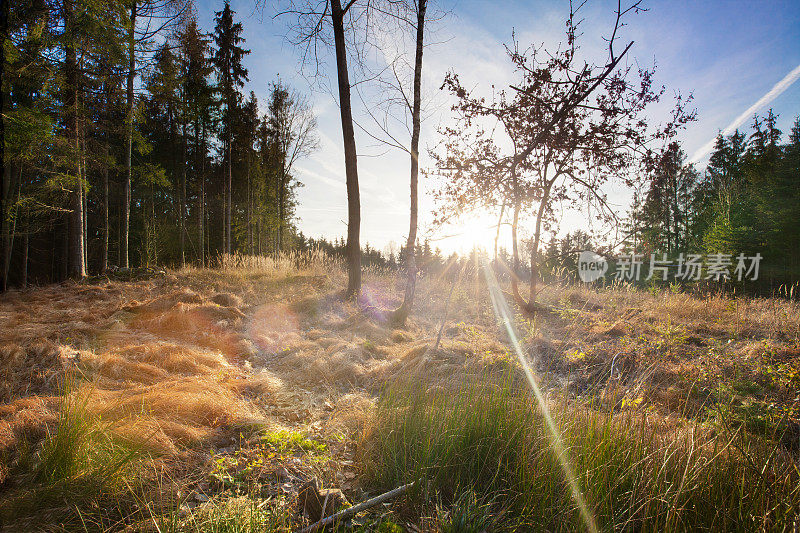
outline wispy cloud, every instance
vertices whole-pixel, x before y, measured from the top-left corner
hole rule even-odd
[[[745,122],[749,118],[760,109],[771,102],[785,91],[796,81],[800,78],[800,65],[798,65],[757,101],[741,114],[723,130],[723,134],[729,135]],[[689,161],[692,163],[697,163],[710,153],[715,143],[715,139],[712,139],[695,152]]]

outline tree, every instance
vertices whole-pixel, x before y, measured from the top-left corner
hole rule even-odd
[[[341,0],[318,2],[314,0],[302,1],[289,0],[287,8],[278,14],[296,16],[297,23],[293,25],[294,44],[304,47],[303,58],[304,63],[314,63],[315,74],[319,74],[320,58],[318,54],[321,46],[329,46],[333,36],[333,47],[336,64],[338,95],[343,139],[348,210],[347,249],[348,283],[344,297],[356,297],[360,294],[361,286],[360,209],[360,197],[357,162],[357,154],[351,102],[351,86],[348,56],[355,56],[358,63],[360,53],[367,39],[364,35],[372,12],[375,7],[371,2],[347,1],[343,7]]]
[[[146,54],[154,52],[149,48],[152,38],[171,28],[189,6],[184,0],[128,0],[128,13],[126,39],[128,68],[126,78],[125,153],[125,177],[123,182],[122,203],[122,222],[120,252],[120,263],[123,268],[129,268],[129,247],[132,165],[132,149],[133,151],[135,97],[134,84],[137,73],[137,54]],[[147,22],[140,29],[138,24],[141,19]]]
[[[644,239],[650,251],[660,251],[675,255],[679,250],[685,251],[689,239],[688,232],[689,203],[699,178],[693,166],[685,162],[686,156],[677,142],[673,140],[653,158],[649,174],[649,187],[642,208],[643,221],[645,222]]]
[[[192,174],[196,181],[197,225],[198,259],[201,264],[205,264],[206,169],[207,151],[207,131],[212,121],[214,101],[214,89],[208,81],[213,69],[209,56],[209,38],[201,33],[198,27],[196,18],[193,14],[186,20],[177,37],[180,48],[180,59],[183,71],[182,100],[185,107],[185,124],[191,124],[193,140]],[[184,165],[188,164],[188,155],[184,153]],[[186,143],[186,132],[183,139]]]
[[[413,90],[412,102],[410,108],[412,126],[410,152],[410,197],[409,232],[407,236],[405,266],[407,277],[403,301],[400,307],[395,312],[393,317],[396,322],[404,324],[413,307],[415,292],[417,270],[415,252],[414,254],[417,235],[418,213],[419,144],[421,124],[422,67],[424,47],[424,30],[427,8],[427,0],[415,0],[413,4],[413,11],[417,18],[414,25],[415,33],[415,44]],[[409,101],[403,98],[408,106]]]
[[[240,36],[243,29],[241,23],[235,23],[233,17],[235,13],[231,9],[227,0],[222,11],[216,12],[214,40],[216,47],[212,60],[214,66],[216,70],[221,100],[225,107],[222,115],[223,145],[225,166],[224,235],[224,253],[232,253],[231,229],[232,213],[232,132],[235,113],[239,105],[241,98],[239,90],[248,79],[248,71],[242,64],[243,57],[251,52],[244,49],[239,45],[245,40]]]
[[[297,183],[292,171],[296,162],[300,159],[306,157],[319,147],[316,132],[317,122],[310,106],[297,92],[290,90],[279,81],[271,85],[269,106],[266,121],[268,144],[272,159],[270,163],[274,171],[274,184],[277,220],[277,251],[282,249],[285,229],[293,213],[293,191]]]
[[[6,37],[8,33],[8,26],[9,2],[4,1],[0,7],[0,236],[4,235],[6,186],[8,182],[6,178],[5,129],[5,98],[6,90],[5,86],[6,42]],[[7,287],[6,277],[4,276],[0,283],[0,292],[5,292]],[[3,262],[5,263],[5,254],[7,253],[4,246]]]
[[[607,221],[618,219],[602,193],[602,186],[611,179],[620,179],[627,185],[634,185],[636,165],[650,155],[648,147],[653,141],[670,139],[681,126],[695,117],[684,109],[688,101],[680,96],[667,124],[651,132],[642,114],[649,104],[658,101],[663,91],[652,88],[653,71],[640,69],[635,77],[630,66],[620,67],[621,61],[633,44],[629,43],[620,53],[615,48],[618,31],[626,14],[640,10],[640,1],[625,7],[618,5],[611,35],[607,39],[607,59],[603,65],[593,65],[579,59],[577,9],[571,9],[567,22],[566,45],[551,52],[538,48],[520,49],[516,41],[506,50],[520,80],[510,87],[512,95],[501,92],[498,99],[489,103],[466,90],[455,73],[447,75],[444,86],[458,99],[454,107],[461,115],[461,126],[472,129],[471,146],[465,146],[458,128],[447,129],[446,154],[437,156],[437,166],[450,181],[442,197],[458,197],[464,190],[463,184],[475,185],[490,196],[510,192],[509,200],[514,209],[512,232],[514,243],[514,274],[519,263],[516,242],[520,211],[527,204],[536,202],[530,252],[531,256],[530,293],[527,301],[521,296],[516,275],[512,276],[512,287],[516,303],[529,315],[543,309],[535,302],[540,283],[539,252],[542,231],[553,222],[554,204],[566,202],[575,207],[594,206]],[[504,152],[479,122],[490,118],[499,123],[509,140],[510,149]]]

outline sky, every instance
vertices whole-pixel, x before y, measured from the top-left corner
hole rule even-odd
[[[634,42],[627,60],[635,65],[656,66],[656,83],[666,86],[666,100],[649,113],[654,123],[665,120],[672,94],[693,94],[699,119],[679,135],[685,153],[703,169],[708,150],[717,132],[750,127],[753,112],[765,113],[770,107],[779,115],[778,126],[786,138],[800,106],[800,1],[720,1],[644,0],[647,11],[629,16],[620,36],[620,43]],[[456,71],[466,86],[488,96],[493,88],[505,88],[516,79],[503,47],[515,36],[521,45],[543,45],[554,49],[564,38],[564,22],[570,6],[566,0],[500,2],[483,0],[433,2],[431,10],[441,15],[429,24],[423,66],[424,123],[422,128],[420,165],[423,170],[433,165],[426,152],[440,140],[436,129],[452,120],[447,96],[439,89],[446,71]],[[256,10],[254,0],[230,0],[244,29],[245,47],[252,51],[245,59],[250,79],[244,91],[255,91],[264,110],[270,82],[279,79],[307,96],[317,117],[320,150],[297,164],[296,174],[303,186],[298,193],[298,227],[305,235],[333,239],[346,234],[347,213],[341,127],[335,84],[332,55],[324,56],[321,80],[302,68],[300,49],[290,44],[292,16],[273,16],[284,2],[267,2],[263,11]],[[353,114],[358,124],[356,135],[362,212],[361,241],[381,250],[404,243],[408,229],[409,155],[381,144],[364,132],[378,133],[363,109],[373,109],[369,81],[363,81],[358,88],[368,96],[365,103],[353,94]],[[490,217],[476,215],[454,228],[437,228],[432,225],[430,191],[437,184],[430,178],[421,180],[420,237],[447,251],[464,251],[475,234],[487,239],[494,231]],[[611,28],[616,2],[590,0],[582,11],[582,48],[589,53],[606,50],[602,36]],[[206,31],[212,31],[214,12],[222,9],[223,0],[197,0],[198,21]],[[562,232],[592,225],[591,213],[563,212]],[[605,191],[619,215],[626,213],[630,199],[630,191],[613,186]],[[393,42],[389,34],[382,41]]]

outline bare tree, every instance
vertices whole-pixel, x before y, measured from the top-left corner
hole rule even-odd
[[[310,105],[301,95],[278,82],[272,86],[267,123],[267,134],[276,174],[275,185],[277,214],[278,216],[277,247],[279,251],[283,245],[285,227],[289,217],[289,197],[293,179],[292,170],[298,160],[309,155],[318,149],[319,143],[316,134],[317,122]]]
[[[428,0],[396,0],[374,6],[377,16],[372,24],[378,27],[378,31],[395,35],[395,47],[381,45],[381,56],[386,58],[386,65],[377,65],[373,79],[379,101],[374,106],[364,91],[358,90],[366,114],[370,120],[367,125],[357,124],[367,135],[380,144],[407,152],[410,160],[410,193],[409,230],[406,241],[405,256],[406,285],[402,305],[392,314],[393,322],[403,325],[412,311],[415,293],[417,268],[415,255],[418,227],[419,146],[422,120],[422,71],[425,46],[425,25],[431,19]],[[405,36],[410,36],[412,46],[408,47],[405,42]]]
[[[407,277],[403,303],[395,312],[393,317],[397,323],[404,324],[413,306],[415,292],[417,271],[415,253],[418,219],[418,185],[419,163],[419,143],[421,124],[421,94],[422,66],[424,46],[424,29],[427,7],[427,0],[415,0],[413,4],[416,20],[415,29],[416,35],[413,88],[413,102],[411,106],[412,128],[410,154],[410,197],[409,230],[406,245],[406,266]]]
[[[349,60],[355,58],[357,65],[360,61],[362,48],[368,40],[369,17],[374,7],[372,2],[365,0],[349,0],[343,6],[341,0],[289,0],[287,7],[279,12],[277,16],[295,16],[296,22],[291,25],[292,43],[303,46],[303,64],[313,66],[315,76],[321,76],[321,48],[333,48],[336,64],[338,94],[343,140],[348,208],[348,215],[346,251],[348,270],[348,283],[345,293],[346,297],[359,296],[361,288],[360,210],[360,197],[357,162],[357,153],[351,103],[351,88]]]

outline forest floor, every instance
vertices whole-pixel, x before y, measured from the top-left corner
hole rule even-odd
[[[554,311],[533,321],[511,317],[564,442],[588,506],[589,523],[569,496],[568,479],[547,447],[546,425],[517,445],[516,419],[493,409],[489,384],[509,391],[502,399],[510,413],[522,405],[536,421],[540,412],[528,388],[521,365],[495,313],[482,272],[460,277],[451,291],[451,279],[421,278],[414,315],[402,329],[392,326],[387,318],[402,296],[402,282],[396,274],[367,271],[360,303],[341,301],[346,275],[330,259],[293,257],[276,262],[263,257],[216,269],[183,269],[128,281],[100,278],[7,293],[0,300],[0,526],[13,530],[242,531],[293,530],[311,523],[316,512],[301,491],[311,479],[354,504],[403,483],[425,478],[427,486],[357,516],[347,528],[384,531],[563,530],[591,528],[652,530],[711,529],[780,531],[798,527],[798,439],[800,435],[800,305],[791,301],[575,287],[547,287],[539,298]],[[550,479],[517,465],[541,460],[553,465]],[[481,457],[481,464],[465,465],[469,456]],[[499,479],[502,488],[483,491]],[[522,496],[536,491],[539,502]]]

